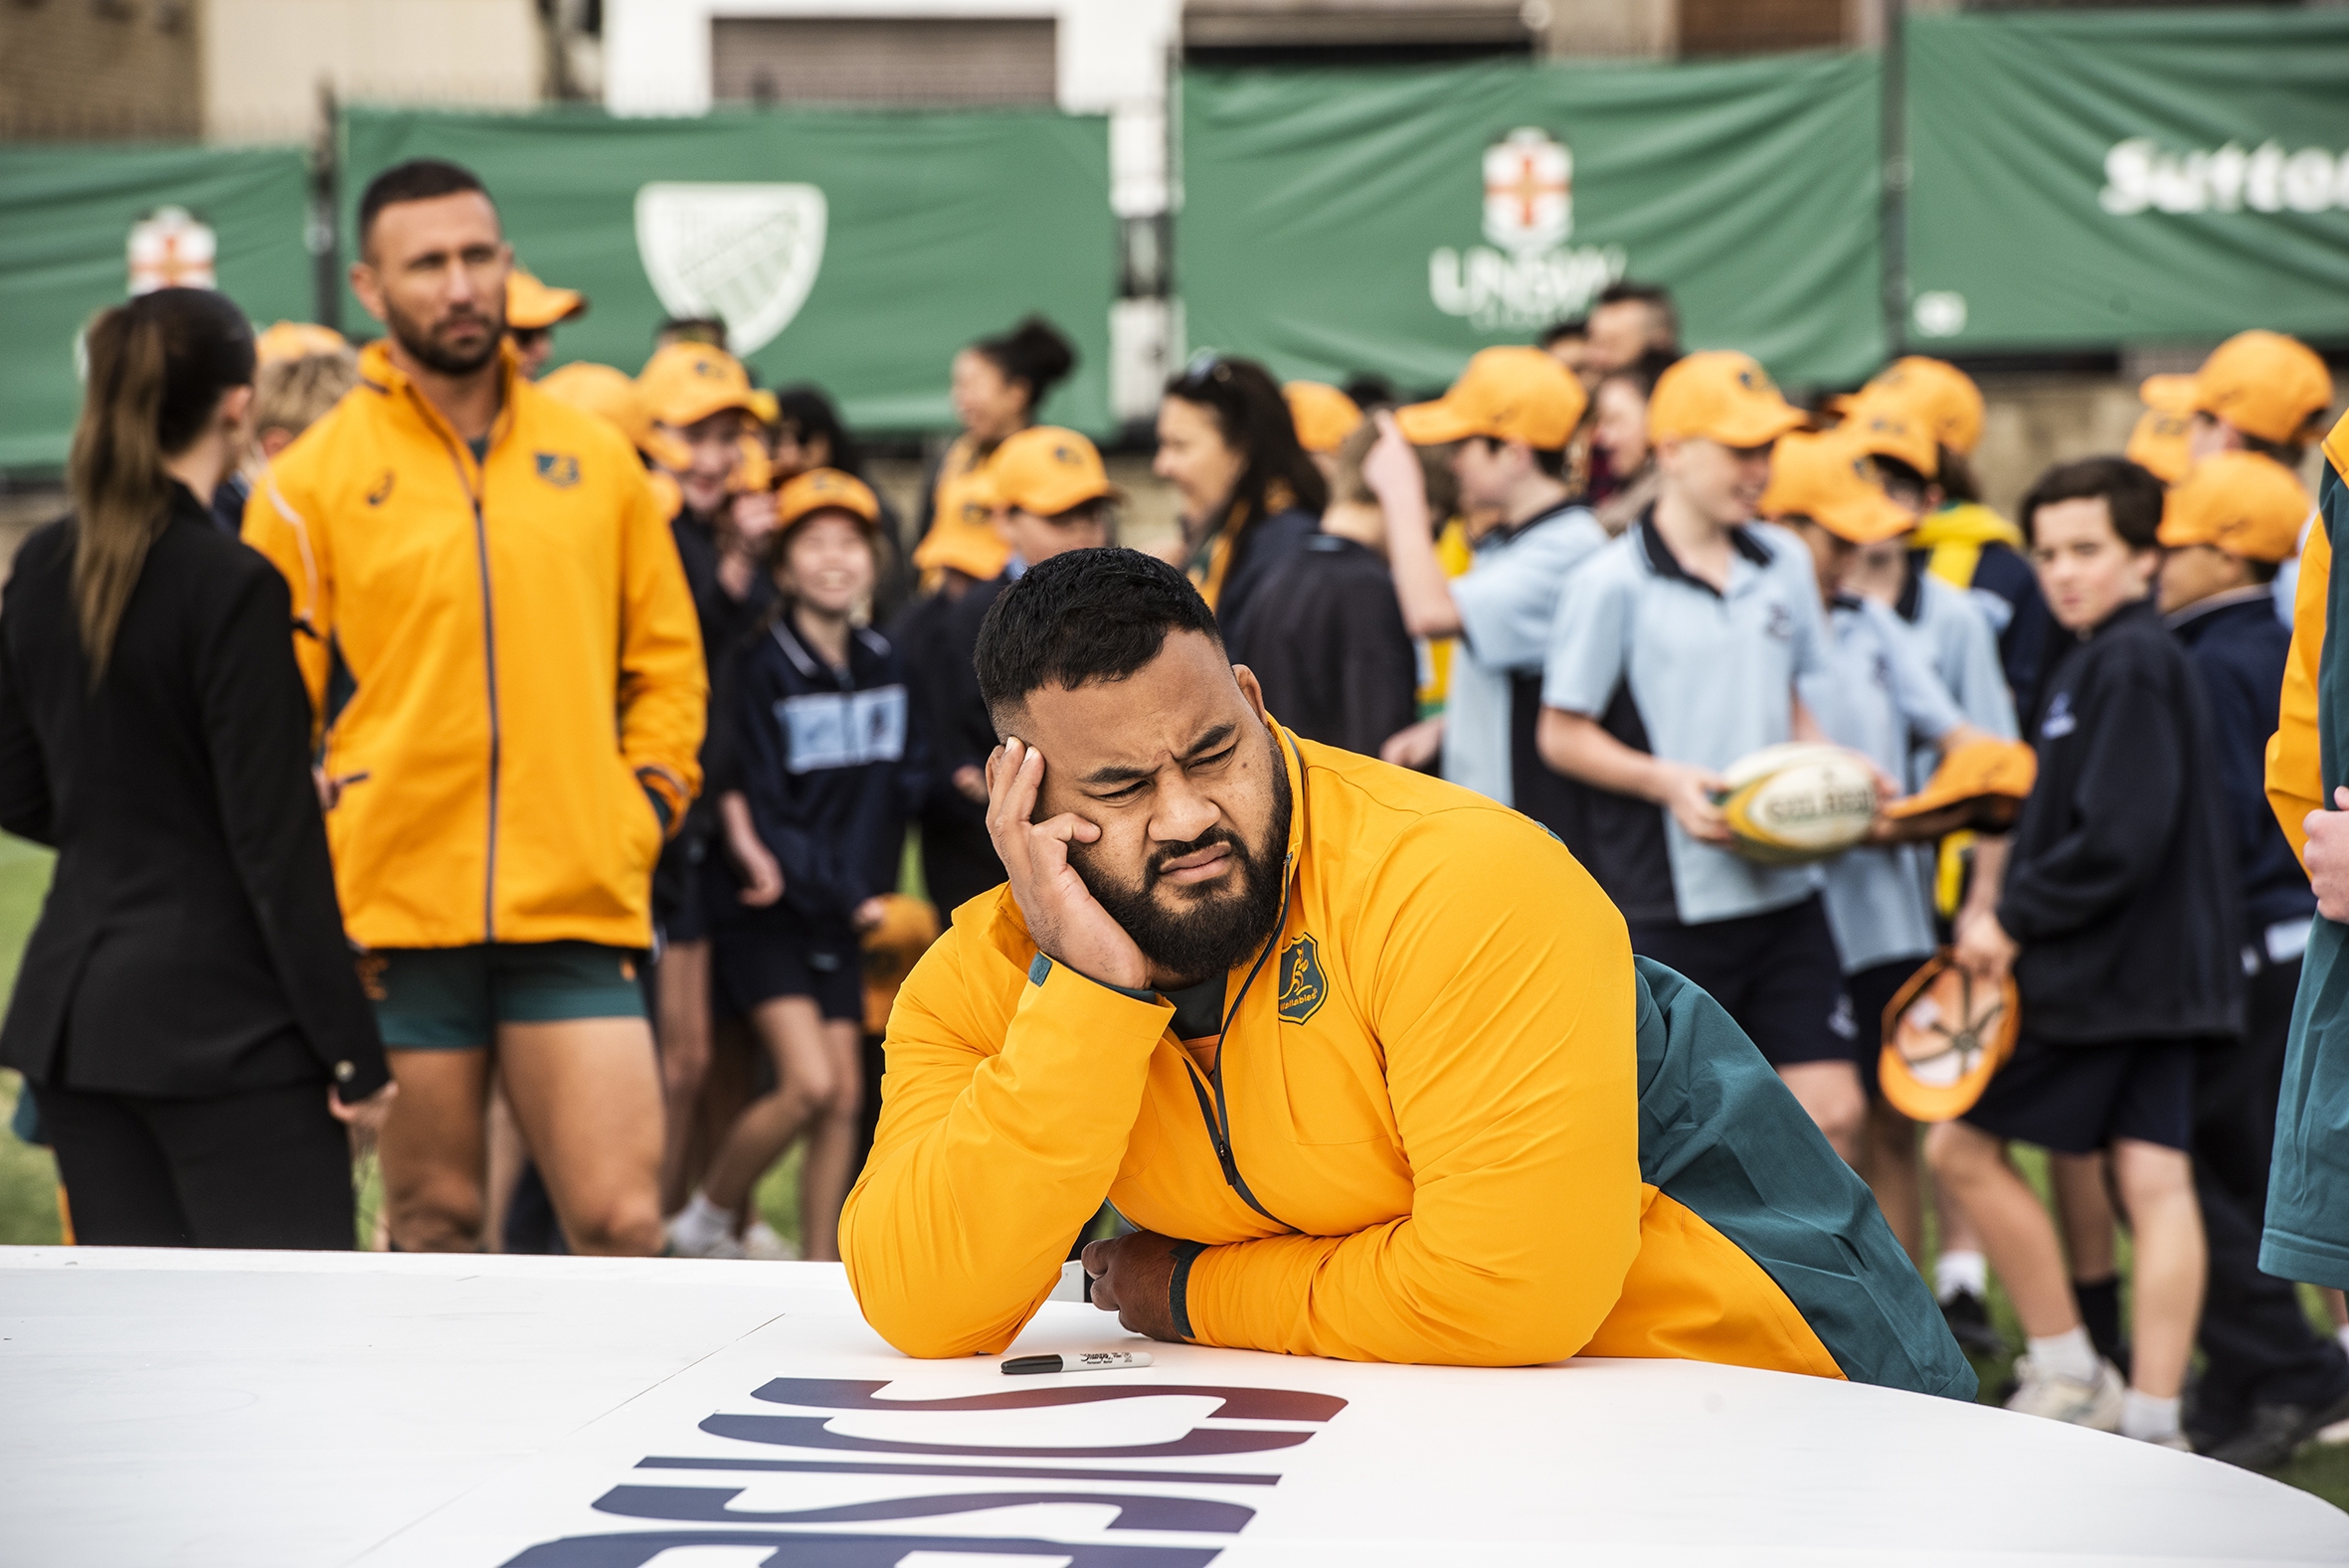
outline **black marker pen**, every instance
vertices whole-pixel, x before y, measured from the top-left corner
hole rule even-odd
[[[1018,1357],[1003,1361],[1001,1369],[1005,1375],[1024,1375],[1093,1370],[1146,1367],[1152,1364],[1152,1355],[1145,1351],[1116,1351],[1112,1352],[1088,1352],[1067,1356],[1048,1354]]]

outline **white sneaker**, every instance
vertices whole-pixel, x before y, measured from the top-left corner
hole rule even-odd
[[[2097,1379],[2091,1383],[2054,1374],[2039,1367],[2028,1353],[2017,1358],[2014,1369],[2020,1385],[2005,1408],[2109,1433],[2117,1431],[2126,1386],[2116,1367],[2108,1360],[2099,1359]]]
[[[744,1232],[740,1241],[741,1255],[749,1259],[764,1261],[798,1261],[800,1256],[795,1246],[763,1219],[754,1221]]]
[[[743,1242],[722,1229],[714,1234],[703,1234],[673,1218],[666,1227],[669,1257],[740,1260],[746,1256]]]

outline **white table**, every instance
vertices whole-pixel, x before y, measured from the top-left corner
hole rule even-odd
[[[1149,1370],[1006,1379],[992,1360],[909,1362],[863,1326],[836,1266],[713,1262],[0,1249],[0,1564],[587,1568],[945,1568],[1003,1561],[1109,1568],[1528,1563],[1590,1565],[2349,1562],[2349,1514],[2278,1483],[2205,1460],[2000,1411],[1809,1378],[1684,1363],[1592,1360],[1519,1371],[1373,1366],[1155,1344]],[[1090,1307],[1049,1303],[1017,1350],[1141,1347]],[[1008,1395],[1084,1401],[1012,1408],[907,1408],[901,1404]]]

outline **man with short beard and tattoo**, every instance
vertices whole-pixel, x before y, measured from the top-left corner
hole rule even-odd
[[[1362,1360],[1512,1365],[1583,1354],[1688,1358],[1836,1377],[1970,1399],[1974,1377],[1870,1197],[1751,1045],[1709,996],[1665,967],[1633,958],[1623,921],[1563,846],[1537,824],[1467,789],[1293,736],[1265,712],[1255,676],[1226,658],[1212,614],[1180,572],[1137,551],[1095,548],[1055,557],[1004,590],[982,628],[977,671],[1002,743],[989,761],[989,824],[1008,885],[964,906],[901,990],[888,1029],[883,1111],[873,1152],[841,1219],[842,1258],[867,1320],[901,1351],[931,1357],[1002,1351],[1052,1291],[1070,1244],[1106,1196],[1139,1231],[1085,1248],[1093,1303],[1160,1339]]]

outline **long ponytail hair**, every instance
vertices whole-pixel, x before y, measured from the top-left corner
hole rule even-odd
[[[81,642],[90,663],[92,688],[103,678],[124,611],[150,548],[168,519],[172,482],[164,460],[185,450],[205,434],[225,392],[254,381],[255,351],[251,325],[236,306],[216,291],[165,287],[99,312],[86,335],[88,376],[85,400],[69,457],[69,485],[75,512],[74,590]]]

